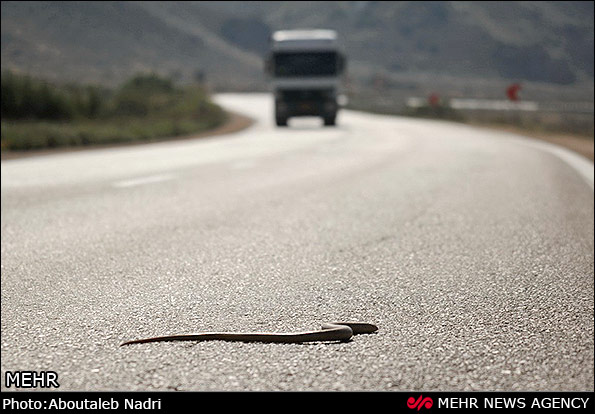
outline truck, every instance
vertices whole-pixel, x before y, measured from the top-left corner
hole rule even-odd
[[[300,116],[317,116],[322,117],[325,126],[334,126],[339,108],[338,98],[340,94],[341,76],[345,68],[345,57],[340,49],[336,32],[332,30],[314,29],[306,30],[283,30],[274,32],[270,39],[270,51],[265,61],[265,70],[269,77],[274,99],[274,113],[276,125],[281,127],[287,126],[289,118]]]

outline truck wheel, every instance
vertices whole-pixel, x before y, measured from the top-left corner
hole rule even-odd
[[[276,117],[276,125],[280,127],[284,127],[287,126],[287,118]]]
[[[334,116],[330,117],[324,117],[324,125],[327,126],[335,126],[336,124],[336,117]]]

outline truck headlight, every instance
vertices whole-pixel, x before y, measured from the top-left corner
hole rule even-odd
[[[344,107],[348,104],[349,100],[347,96],[347,95],[342,94],[337,97],[337,103],[340,107]]]

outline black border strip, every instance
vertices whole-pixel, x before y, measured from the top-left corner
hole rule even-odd
[[[167,411],[176,410],[204,412],[220,411],[225,408],[239,408],[243,411],[248,409],[260,412],[283,412],[294,407],[302,412],[318,412],[320,408],[326,407],[335,413],[341,410],[352,410],[358,407],[393,412],[427,413],[437,411],[453,411],[502,410],[511,411],[568,410],[593,412],[594,392],[430,392],[417,391],[403,392],[183,392],[126,392],[32,391],[18,392],[2,391],[2,411],[11,412],[23,412],[31,410],[42,412],[83,410],[88,411],[108,411],[123,410],[127,412],[142,411]],[[316,402],[306,409],[310,400]]]

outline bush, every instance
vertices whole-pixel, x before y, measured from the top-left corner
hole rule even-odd
[[[103,105],[102,97],[98,89],[90,86],[84,88],[80,87],[61,88],[44,81],[34,79],[28,76],[15,74],[9,71],[4,71],[1,77],[1,114],[3,119],[13,119],[71,120],[80,117],[94,117],[98,115]]]
[[[127,116],[145,117],[159,111],[163,111],[175,104],[176,97],[182,92],[175,88],[170,79],[162,78],[155,74],[144,75],[140,74],[125,82],[119,89],[114,98],[114,105],[113,110],[115,114]]]
[[[25,150],[71,146],[81,146],[157,139],[202,131],[218,126],[226,120],[226,114],[222,109],[211,102],[203,89],[197,86],[178,88],[168,79],[153,74],[136,76],[126,82],[114,92],[89,86],[73,85],[59,87],[28,77],[6,72],[2,74],[2,149]]]

